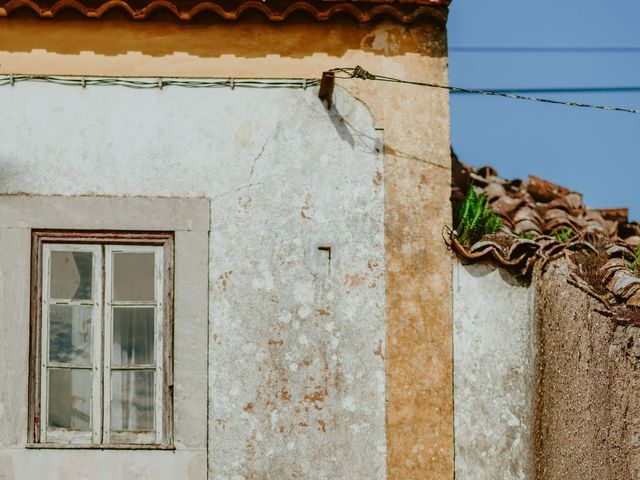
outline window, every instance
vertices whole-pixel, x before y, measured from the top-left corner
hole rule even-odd
[[[34,234],[32,351],[33,393],[34,404],[33,438],[36,443],[93,445],[102,446],[134,444],[163,445],[170,443],[171,393],[171,330],[172,236],[168,234],[70,234],[63,232],[44,232]]]

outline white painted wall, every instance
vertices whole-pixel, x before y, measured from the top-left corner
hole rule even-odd
[[[522,284],[507,272],[483,264],[465,265],[455,262],[454,267],[454,395],[455,439],[455,471],[457,480],[528,480],[534,478],[532,429],[535,388],[534,378],[537,347],[534,308],[534,289]]]
[[[318,99],[316,89],[300,90],[187,89],[135,90],[117,87],[66,87],[47,84],[28,83],[0,88],[0,193],[11,194],[203,197],[211,201],[211,231],[209,245],[209,418],[204,411],[200,420],[209,424],[208,466],[211,479],[269,478],[376,479],[385,478],[384,361],[376,352],[385,345],[384,207],[381,140],[365,107],[340,90],[336,90],[336,111],[329,113]],[[24,478],[13,472],[27,472],[47,478],[82,478],[82,471],[122,472],[116,478],[206,478],[205,463],[178,444],[176,452],[25,451],[22,444],[0,444],[1,479]],[[0,415],[4,417],[15,410],[11,395],[0,392]],[[14,362],[25,362],[24,349],[18,348]],[[331,246],[331,259],[321,250],[318,246]]]

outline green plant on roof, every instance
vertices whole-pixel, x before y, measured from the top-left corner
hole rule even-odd
[[[557,229],[556,229],[554,233],[554,236],[558,242],[563,243],[568,243],[568,242],[573,234],[573,229],[570,227],[561,227]]]
[[[501,228],[502,222],[499,216],[494,213],[485,194],[478,194],[472,186],[466,196],[460,209],[459,216],[459,225],[457,231],[457,235],[460,242],[464,244],[469,244],[475,241],[484,235],[495,233]]]
[[[640,245],[638,245],[634,251],[633,256],[633,257],[629,259],[627,264],[630,269],[636,271],[640,270]],[[627,257],[631,257],[630,255]]]

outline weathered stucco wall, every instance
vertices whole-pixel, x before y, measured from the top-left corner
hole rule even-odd
[[[341,80],[337,83],[364,102],[371,113],[376,127],[384,130],[384,209],[386,289],[386,339],[381,350],[386,362],[386,396],[387,470],[389,479],[450,479],[453,475],[453,436],[451,275],[452,261],[441,238],[442,225],[451,225],[449,113],[448,94],[442,90],[358,80]],[[371,72],[411,80],[447,84],[446,30],[443,21],[421,21],[412,25],[401,25],[385,19],[359,25],[350,18],[335,18],[327,22],[310,21],[305,15],[278,23],[267,23],[259,16],[244,14],[241,22],[227,23],[204,17],[191,22],[179,22],[159,14],[147,22],[134,22],[115,12],[97,22],[62,14],[53,21],[36,20],[27,13],[0,20],[0,73],[18,73],[133,76],[292,77],[320,78],[322,72],[335,67],[361,65]],[[184,141],[183,148],[190,151],[201,138],[196,134],[194,140]],[[150,178],[147,187],[132,178],[126,184],[147,188],[156,181]],[[291,137],[292,150],[297,150],[297,140]],[[121,157],[135,153],[123,148]],[[291,107],[285,102],[275,110]],[[192,131],[183,138],[194,138]]]
[[[450,173],[448,96],[445,91],[377,83],[342,81],[343,85],[365,102],[374,115],[376,126],[385,129],[385,165],[384,169],[387,288],[387,342],[384,354],[387,361],[387,450],[389,478],[452,478],[453,472],[452,358],[451,347],[451,261],[440,239],[442,225],[450,224]],[[357,24],[350,20],[315,23],[302,20],[271,24],[249,17],[238,23],[157,21],[138,24],[114,15],[99,22],[79,20],[72,15],[50,22],[35,20],[26,15],[3,21],[0,61],[0,72],[42,74],[273,77],[319,77],[321,72],[335,66],[361,64],[373,72],[414,80],[447,83],[446,37],[443,25],[429,22],[406,26],[388,22]]]
[[[80,88],[31,83],[0,89],[4,113],[0,123],[0,189],[3,193],[86,195],[207,197],[211,206],[209,321],[209,467],[212,478],[385,478],[385,312],[384,201],[382,140],[366,107],[341,90],[336,90],[336,111],[328,112],[313,90],[208,90],[174,89],[143,91],[121,88]],[[24,478],[41,464],[50,478],[77,478],[110,462],[109,473],[122,471],[120,478],[205,478],[204,463],[188,463],[190,449],[177,444],[178,452],[123,452],[25,451],[21,440],[26,434],[27,418],[16,418],[16,429],[24,425],[24,434],[0,447],[7,478]],[[26,376],[28,338],[3,338],[3,349],[12,344],[12,360]],[[16,410],[15,399],[3,388],[0,400],[3,417]],[[331,258],[319,248],[331,247]],[[130,472],[117,459],[126,459]]]
[[[536,478],[540,480],[564,479],[569,480],[623,479],[634,480],[640,478],[640,334],[640,328],[632,326],[617,326],[614,320],[599,313],[600,304],[585,293],[567,283],[569,270],[565,261],[556,261],[545,270],[538,284],[537,295],[541,351],[539,381],[539,396],[536,412]]]
[[[322,71],[330,68],[360,64],[368,67],[402,65],[421,69],[430,64],[434,76],[440,73],[438,63],[446,57],[445,27],[441,22],[422,20],[417,25],[405,25],[383,19],[361,24],[348,17],[331,19],[325,22],[317,21],[303,15],[295,15],[283,22],[269,22],[260,13],[248,12],[237,22],[213,21],[205,15],[192,21],[178,21],[170,14],[158,12],[151,21],[136,21],[114,10],[105,18],[98,20],[82,19],[70,12],[63,12],[51,20],[37,19],[27,12],[0,19],[0,72],[18,74],[226,77],[303,77],[318,78]]]
[[[535,364],[537,352],[534,307],[534,289],[518,280],[507,272],[485,264],[464,265],[456,263],[454,269],[454,360],[455,464],[456,480],[492,480],[496,479],[529,480],[534,477],[533,452],[533,412],[535,396]]]

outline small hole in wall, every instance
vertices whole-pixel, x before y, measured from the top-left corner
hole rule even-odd
[[[330,260],[331,262],[332,252],[331,247],[329,246],[320,246],[319,245],[318,250],[327,254],[329,262]]]

